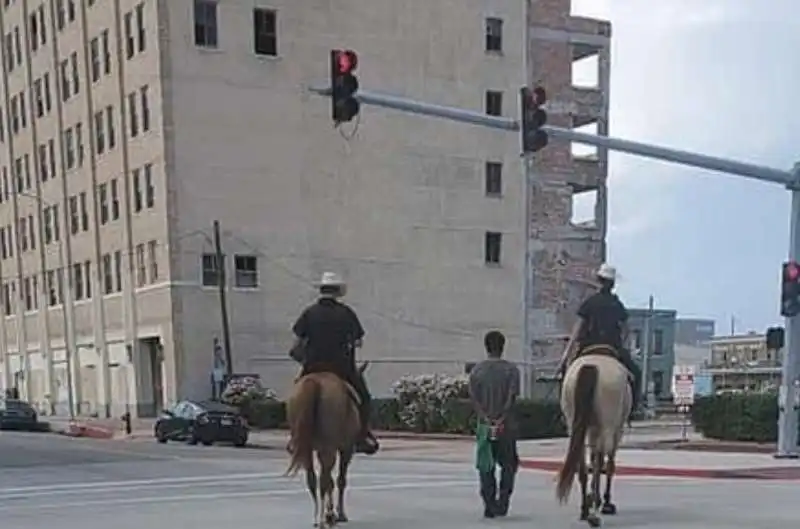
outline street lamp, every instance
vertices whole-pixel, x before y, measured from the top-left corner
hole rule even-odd
[[[58,248],[59,260],[63,275],[62,286],[63,290],[61,292],[64,344],[66,365],[67,388],[69,413],[70,419],[74,419],[75,415],[75,405],[73,391],[74,382],[73,377],[73,362],[72,353],[68,338],[68,322],[66,300],[64,295],[66,291],[70,289],[71,282],[70,277],[70,273],[64,249],[64,242],[62,237],[58,237]],[[18,195],[34,199],[42,205],[51,209],[53,205],[41,198],[40,196],[23,192],[17,192]],[[52,393],[52,373],[50,373],[51,389]],[[66,237],[66,228],[65,226],[64,237]],[[43,244],[42,240],[39,244]]]

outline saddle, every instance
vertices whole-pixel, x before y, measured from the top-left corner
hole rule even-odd
[[[578,352],[576,359],[583,356],[591,355],[595,355],[611,357],[619,363],[625,370],[629,384],[633,385],[635,381],[634,376],[628,368],[622,361],[616,348],[610,345],[602,344],[596,344],[594,345],[589,345]]]
[[[332,371],[313,371],[309,373],[304,373],[302,367],[294,379],[294,383],[297,383],[302,376],[311,374],[324,372],[332,374],[338,377],[345,387],[349,396],[359,408],[362,404],[362,400],[359,394],[352,385],[343,378],[339,376]]]

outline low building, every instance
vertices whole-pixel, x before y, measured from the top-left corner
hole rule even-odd
[[[744,335],[739,335],[715,337],[710,341],[711,357],[703,372],[712,375],[713,384],[715,392],[736,391],[762,391],[776,388],[780,381],[783,350],[775,351],[767,349],[765,335],[752,332]]]
[[[653,383],[653,393],[657,400],[669,399],[671,392],[671,383],[672,371],[675,364],[675,334],[677,314],[675,310],[665,309],[654,309],[651,314],[649,327],[650,335],[649,372],[648,381]],[[636,361],[641,365],[643,364],[645,325],[649,311],[645,309],[630,309],[629,316],[630,335],[628,346]]]

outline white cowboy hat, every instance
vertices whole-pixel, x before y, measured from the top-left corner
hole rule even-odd
[[[617,273],[615,268],[607,263],[603,263],[599,268],[596,274],[597,277],[611,281],[615,281],[617,278]]]
[[[321,277],[320,281],[318,282],[317,286],[321,287],[326,286],[344,286],[345,284],[344,280],[337,274],[333,272],[324,272]]]

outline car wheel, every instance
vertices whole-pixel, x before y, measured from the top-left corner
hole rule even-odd
[[[244,447],[246,446],[248,441],[248,437],[246,436],[242,436],[234,441],[234,446],[239,448]]]
[[[209,440],[203,440],[201,441],[204,446],[209,446],[213,445],[213,441]]]
[[[166,436],[162,430],[158,429],[157,429],[155,433],[155,437],[158,443],[165,444],[166,444],[168,440]]]

